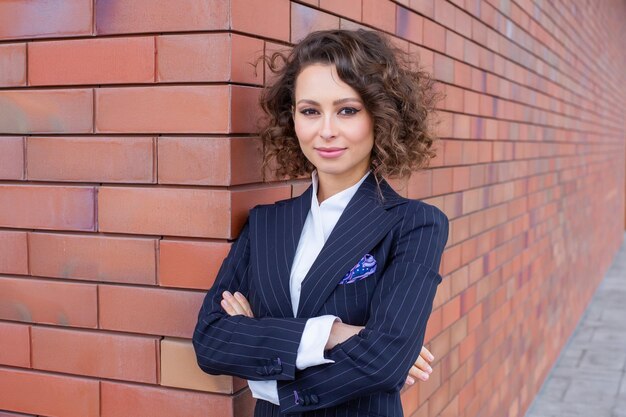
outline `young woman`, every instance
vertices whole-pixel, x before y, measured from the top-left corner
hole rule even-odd
[[[440,259],[448,238],[448,219],[444,213],[433,205],[399,196],[382,176],[402,177],[429,164],[434,138],[427,125],[435,98],[429,76],[418,70],[411,70],[406,56],[376,32],[331,30],[314,32],[297,44],[278,69],[275,54],[270,61],[277,78],[262,96],[262,106],[269,118],[262,134],[265,148],[264,168],[273,158],[279,176],[311,175],[311,186],[298,197],[254,207],[222,266],[202,305],[193,338],[198,364],[207,373],[232,375],[247,379],[256,401],[255,417],[291,415],[310,416],[403,416],[399,392],[404,384],[429,377],[432,355],[422,346],[427,323],[438,284]]]

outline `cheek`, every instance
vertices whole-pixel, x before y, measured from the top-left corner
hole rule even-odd
[[[315,130],[311,123],[301,119],[296,118],[294,121],[294,129],[297,137],[299,141],[308,141],[312,139],[314,134],[315,134]]]

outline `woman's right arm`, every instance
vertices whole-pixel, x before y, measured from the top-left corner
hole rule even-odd
[[[249,217],[219,270],[214,284],[207,293],[200,309],[192,340],[199,366],[204,372],[215,375],[224,374],[251,380],[291,380],[295,379],[297,350],[308,318],[251,318],[244,315],[229,316],[220,304],[224,290],[234,294],[237,290],[247,297],[249,288],[248,278],[250,254],[250,243],[249,239],[250,219],[254,214],[253,208]]]

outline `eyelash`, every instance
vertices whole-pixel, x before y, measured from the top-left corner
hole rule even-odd
[[[357,114],[357,113],[362,110],[352,107],[345,107],[340,109],[340,113],[344,111],[345,110],[349,110],[349,113],[345,114],[347,113],[345,113],[341,115],[348,116],[349,116]],[[315,109],[311,108],[305,108],[300,111],[300,113],[306,116],[312,115],[315,114],[311,112],[317,112]]]

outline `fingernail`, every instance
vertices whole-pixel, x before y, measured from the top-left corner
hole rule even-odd
[[[229,298],[227,297],[231,297],[232,296],[230,292],[228,291],[224,291],[223,296]]]
[[[428,366],[427,369],[430,374],[433,370],[432,367]]]
[[[415,382],[413,378],[409,377],[408,378],[408,383],[410,384],[414,384]]]
[[[423,381],[425,381],[429,379],[429,375],[427,373],[423,373],[422,377]]]

